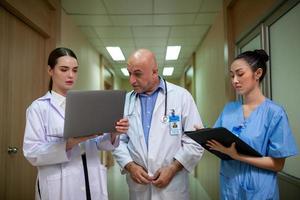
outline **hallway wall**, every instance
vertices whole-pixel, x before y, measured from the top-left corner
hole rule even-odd
[[[101,83],[102,79],[101,80],[100,61],[100,56],[98,52],[91,45],[85,37],[74,23],[66,14],[63,9],[61,12],[61,40],[57,46],[63,46],[72,49],[77,56],[79,64],[79,74],[77,82],[74,89],[79,90],[93,90],[102,89]]]
[[[229,99],[226,98],[225,91],[225,76],[228,76],[227,68],[224,64],[224,18],[223,13],[220,13],[216,19],[214,24],[209,31],[196,52],[195,71],[196,99],[195,98],[204,125],[208,127],[212,127],[223,107]],[[197,178],[212,199],[218,199],[218,192],[219,184],[218,180],[219,174],[219,159],[206,151],[198,165],[196,171]]]
[[[233,3],[228,7],[230,15],[230,20],[232,20],[232,26],[233,32],[232,36],[237,40],[240,36],[246,33],[251,28],[257,24],[257,21],[269,14],[269,10],[271,9],[280,1],[276,0],[251,1],[247,0],[239,0],[237,1],[233,1]]]

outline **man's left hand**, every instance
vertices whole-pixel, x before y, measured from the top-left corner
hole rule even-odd
[[[154,175],[152,183],[155,186],[159,188],[163,188],[167,186],[171,181],[178,171],[180,171],[183,167],[176,159],[173,163],[166,167],[163,167],[158,170]]]

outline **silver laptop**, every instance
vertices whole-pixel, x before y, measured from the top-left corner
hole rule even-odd
[[[65,118],[64,131],[64,138],[87,136],[107,132],[111,132],[115,131],[115,126],[117,121],[123,118],[124,107],[126,91],[114,90],[101,90],[97,91],[68,91],[66,98]]]

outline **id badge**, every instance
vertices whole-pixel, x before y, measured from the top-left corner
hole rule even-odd
[[[180,116],[176,115],[173,112],[170,117],[169,115],[169,121],[170,131],[170,135],[177,135],[181,134],[181,129]]]

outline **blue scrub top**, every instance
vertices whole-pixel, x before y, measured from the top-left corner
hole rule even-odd
[[[243,112],[243,106],[241,102],[232,102],[227,104],[213,127],[225,127],[263,155],[275,158],[283,158],[295,155],[298,153],[296,143],[291,130],[285,110],[280,106],[276,104],[271,100],[266,98],[264,102],[259,105],[256,109],[252,111],[249,117],[245,119]],[[221,160],[221,170],[220,168],[221,199],[235,200],[239,199],[243,200],[248,199],[279,199],[279,195],[277,183],[277,173],[272,171],[260,168],[235,160]]]

